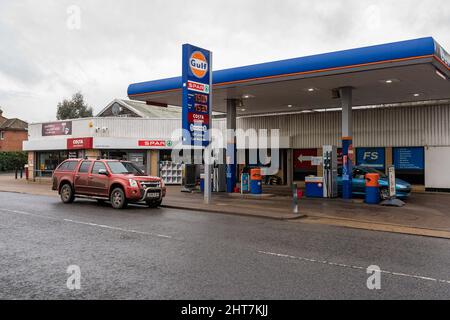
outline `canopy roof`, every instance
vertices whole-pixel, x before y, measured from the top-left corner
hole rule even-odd
[[[213,72],[214,111],[226,112],[226,99],[242,99],[243,105],[238,111],[239,115],[284,112],[323,108],[332,108],[339,107],[339,100],[332,90],[342,87],[354,87],[354,106],[359,106],[446,99],[450,99],[450,56],[432,37],[424,38],[374,46],[266,63],[223,70]],[[181,106],[182,86],[182,77],[171,78],[133,84],[128,87],[128,94],[130,99]]]

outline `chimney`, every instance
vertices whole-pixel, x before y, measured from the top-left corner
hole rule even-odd
[[[3,112],[1,108],[0,109],[0,118],[2,116]]]

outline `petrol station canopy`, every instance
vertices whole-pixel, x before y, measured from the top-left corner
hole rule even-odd
[[[353,106],[363,106],[450,99],[450,56],[432,37],[424,38],[374,46],[304,57],[215,71],[213,75],[214,112],[227,112],[226,99],[241,99],[244,105],[237,110],[238,115],[261,114],[341,107],[338,88],[353,87]],[[182,106],[182,77],[176,77],[140,83],[131,84],[128,89],[128,98],[156,104]]]

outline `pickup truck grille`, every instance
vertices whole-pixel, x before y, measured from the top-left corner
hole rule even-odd
[[[156,182],[140,182],[141,186],[145,189],[150,188],[161,188],[161,183],[158,181],[154,181]]]

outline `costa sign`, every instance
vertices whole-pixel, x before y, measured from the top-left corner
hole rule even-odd
[[[209,116],[204,114],[194,113],[189,113],[189,121],[195,123],[209,124]]]
[[[67,149],[70,150],[90,149],[94,148],[93,147],[93,138],[91,137],[87,138],[75,138],[67,139]]]

